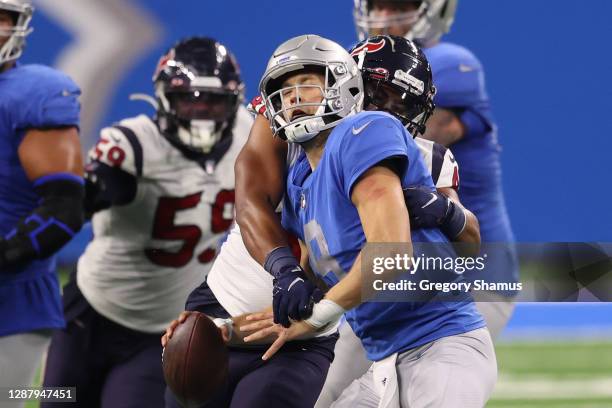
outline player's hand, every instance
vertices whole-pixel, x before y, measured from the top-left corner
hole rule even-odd
[[[304,321],[296,322],[292,322],[289,329],[273,322],[273,313],[267,312],[263,313],[257,313],[247,316],[247,320],[253,322],[240,327],[240,331],[253,331],[255,332],[244,338],[244,342],[256,341],[271,336],[275,335],[277,338],[267,350],[262,357],[263,360],[267,360],[273,356],[286,342],[299,338],[316,330]]]
[[[172,321],[161,338],[161,343],[162,347],[165,347],[172,336],[174,332],[179,325],[180,324],[184,323],[188,316],[196,312],[190,311],[184,311],[180,313],[178,318]]]
[[[296,265],[291,269],[287,269],[280,274],[273,281],[274,286],[273,291],[273,304],[274,322],[280,324],[285,327],[289,327],[291,323],[290,320],[300,321],[308,318],[312,313],[312,309],[314,304],[323,297],[323,293],[306,276],[300,265]]]
[[[466,220],[465,212],[449,198],[438,192],[423,186],[416,187],[410,187],[403,190],[406,203],[410,216],[410,220],[411,228],[441,228],[447,237],[452,240],[459,235],[465,226]]]

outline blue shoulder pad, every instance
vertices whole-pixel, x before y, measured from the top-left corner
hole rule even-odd
[[[23,107],[17,111],[16,128],[21,130],[32,128],[51,128],[63,126],[79,126],[80,103],[78,99],[81,92],[78,86],[66,75],[52,68],[40,65],[25,65],[20,74],[23,90],[22,97],[24,102]]]
[[[467,108],[488,99],[485,88],[484,72],[480,61],[467,49],[454,44],[446,43],[440,43],[432,48],[423,49],[432,67],[434,83],[437,90],[434,100],[436,106],[444,108]]]
[[[352,188],[358,179],[369,169],[384,160],[392,157],[401,159],[401,167],[406,168],[408,163],[408,150],[407,139],[411,137],[399,121],[392,116],[384,112],[363,112],[352,117],[345,119],[331,134],[326,147],[329,151],[329,158],[335,162],[331,165],[337,174],[337,179],[341,181],[344,193],[349,200]]]

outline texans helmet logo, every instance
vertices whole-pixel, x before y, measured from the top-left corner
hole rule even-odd
[[[383,48],[385,45],[385,39],[382,39],[377,42],[372,42],[374,43],[367,42],[363,45],[356,48],[351,52],[351,56],[355,56],[359,54],[364,50],[368,53],[371,53],[376,52]]]
[[[162,56],[158,62],[156,69],[154,73],[154,79],[155,77],[156,79],[159,74],[166,66],[169,61],[174,59],[175,58],[175,54],[174,49],[171,49],[168,53]]]

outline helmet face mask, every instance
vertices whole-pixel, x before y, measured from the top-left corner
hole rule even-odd
[[[391,34],[401,36],[416,42],[421,46],[428,46],[434,43],[444,34],[448,32],[453,22],[457,4],[457,0],[387,0],[378,2],[377,0],[354,0],[353,16],[359,40],[363,40],[372,35],[382,35]],[[396,10],[382,14],[378,13],[375,9],[376,3],[382,3],[386,6],[396,5]],[[405,7],[411,4],[411,10]]]
[[[23,0],[0,0],[0,12],[5,12],[11,15],[13,23],[12,27],[5,29],[0,28],[0,40],[5,40],[5,42],[0,41],[0,65],[18,59],[22,54],[26,37],[33,31],[29,26],[32,17],[33,9],[29,1]]]
[[[302,143],[311,139],[322,131],[333,127],[345,117],[361,110],[363,99],[363,86],[361,77],[355,63],[348,53],[336,43],[315,35],[304,35],[289,40],[278,47],[270,61],[260,83],[260,93],[267,107],[266,114],[269,120],[274,134],[290,142]],[[300,75],[305,79],[302,83],[297,79]],[[318,76],[319,80],[307,79],[309,77]]]
[[[154,76],[155,92],[158,103],[157,119],[160,129],[166,138],[185,151],[198,155],[209,154],[231,128],[238,108],[243,99],[244,88],[235,59],[224,46],[209,38],[195,37],[181,41],[161,58]]]
[[[356,45],[351,53],[357,62],[363,77],[365,92],[364,109],[385,111],[397,117],[412,135],[416,136],[425,132],[425,123],[433,112],[434,107],[433,98],[436,92],[433,81],[431,68],[424,54],[414,43],[402,37],[388,36],[375,36]]]

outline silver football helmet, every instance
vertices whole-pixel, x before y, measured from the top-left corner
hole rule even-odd
[[[361,110],[363,103],[363,84],[361,75],[356,63],[346,50],[336,43],[316,35],[303,35],[288,40],[277,48],[270,59],[259,86],[260,93],[266,105],[266,114],[270,122],[274,134],[290,142],[297,143],[308,141],[322,131],[333,127],[344,118]],[[288,74],[314,69],[325,74],[324,89],[317,85],[297,85],[283,88],[283,79]],[[300,102],[299,92],[308,90],[318,89],[323,99],[318,103]],[[293,119],[288,119],[288,111],[313,106],[318,107],[314,115],[304,115]],[[289,92],[294,92],[297,96],[297,103],[287,107],[283,97]]]
[[[421,46],[426,46],[438,40],[441,36],[449,31],[454,19],[458,0],[394,0],[398,2],[413,2],[418,4],[418,10],[398,13],[392,16],[378,17],[372,15],[373,0],[354,0],[353,16],[358,36],[361,41],[369,37],[372,29],[387,29],[392,26],[403,25],[411,27],[404,36],[407,40],[412,40]]]
[[[21,56],[25,43],[25,38],[32,32],[32,28],[28,28],[32,17],[33,9],[30,0],[0,0],[0,11],[6,11],[14,16],[14,26],[9,29],[0,29],[0,38],[7,38],[6,42],[0,48],[0,65],[17,59]]]

